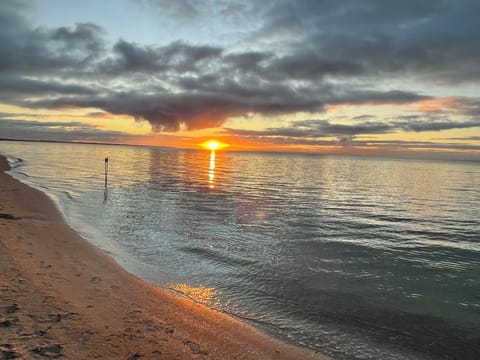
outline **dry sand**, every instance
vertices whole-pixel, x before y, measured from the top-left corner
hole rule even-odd
[[[125,271],[108,256],[83,239],[63,222],[60,214],[46,195],[19,182],[3,172],[9,168],[5,158],[0,156],[0,359],[39,359],[54,358],[79,359],[313,359],[327,359],[324,356],[283,343],[241,322],[188,300],[176,296],[142,281]]]

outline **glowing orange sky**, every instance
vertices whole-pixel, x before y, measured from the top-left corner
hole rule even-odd
[[[175,2],[160,11],[156,1],[136,2],[125,0],[89,3],[87,8],[82,0],[72,0],[65,4],[48,1],[30,2],[4,2],[2,12],[9,21],[0,22],[2,38],[2,71],[0,75],[0,137],[12,139],[115,143],[200,149],[205,142],[213,139],[225,145],[222,150],[253,150],[356,154],[431,154],[438,156],[457,154],[459,158],[480,158],[480,87],[478,41],[471,35],[480,31],[477,15],[480,5],[470,1],[445,2],[440,6],[420,6],[415,2],[403,2],[400,8],[382,2],[347,0],[326,5],[322,2],[275,2],[267,10],[260,1],[250,3],[251,8],[234,6],[235,0],[189,2],[190,13],[184,18],[186,9]]]

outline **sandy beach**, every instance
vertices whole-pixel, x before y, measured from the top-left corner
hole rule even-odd
[[[0,359],[66,358],[73,359],[327,359],[324,356],[283,343],[242,322],[146,283],[123,270],[114,260],[86,241],[64,223],[60,214],[46,195],[21,183],[4,173],[9,168],[5,157],[0,158]]]

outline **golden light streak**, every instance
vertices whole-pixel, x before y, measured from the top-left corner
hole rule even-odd
[[[210,188],[214,188],[215,169],[215,152],[216,151],[212,150],[210,156],[209,178],[209,186]]]

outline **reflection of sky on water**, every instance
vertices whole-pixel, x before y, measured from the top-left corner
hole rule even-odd
[[[4,143],[11,154],[25,159],[25,164],[19,169],[31,175],[27,179],[53,194],[69,221],[94,239],[97,245],[116,255],[123,254],[121,262],[130,271],[156,284],[167,285],[199,302],[273,326],[277,330],[313,346],[329,347],[317,339],[331,339],[332,344],[341,343],[346,336],[353,351],[364,342],[363,331],[391,328],[412,333],[411,338],[430,340],[427,329],[433,326],[427,315],[469,328],[478,329],[478,292],[480,288],[480,257],[478,205],[480,201],[480,168],[477,164],[465,163],[313,156],[199,151],[149,148],[53,144]],[[109,181],[107,194],[103,182],[103,159],[109,155]],[[442,329],[455,339],[455,324]],[[422,318],[406,318],[406,314],[420,314]],[[382,333],[380,339],[389,339],[390,334]],[[357,327],[359,323],[366,324],[367,329]],[[409,326],[417,321],[418,327]]]

